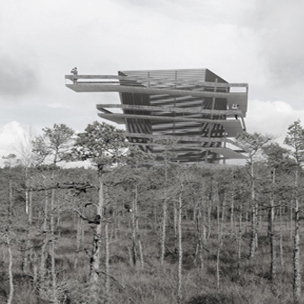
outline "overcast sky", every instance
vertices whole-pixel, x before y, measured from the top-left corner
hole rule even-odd
[[[76,65],[80,74],[117,74],[118,70],[208,68],[229,82],[249,83],[249,104],[246,122],[248,132],[272,133],[282,142],[286,134],[287,127],[299,118],[304,123],[304,17],[304,1],[300,0],[287,1],[283,0],[150,0],[54,0],[50,1],[34,0],[12,0],[1,2],[0,10],[0,158],[12,152],[12,147],[21,135],[23,130],[31,128],[34,133],[39,134],[44,127],[52,127],[54,123],[63,123],[77,131],[83,131],[86,126],[98,119],[96,107],[97,103],[118,101],[118,93],[76,93],[66,88],[64,77]]]

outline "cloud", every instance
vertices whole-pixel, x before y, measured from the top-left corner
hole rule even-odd
[[[3,160],[3,156],[6,156],[10,154],[16,154],[15,148],[20,139],[24,137],[24,131],[23,129],[18,122],[14,121],[13,121],[9,123],[0,128],[0,166],[3,166],[4,162]]]
[[[297,82],[303,82],[304,78],[304,20],[303,16],[304,2],[300,0],[293,1],[292,6],[284,0],[276,0],[275,3],[271,1],[255,0],[252,9],[247,11],[242,22],[249,27],[259,36],[260,42],[260,56],[266,65],[269,73],[269,81],[276,82],[281,85],[291,84]]]
[[[304,110],[298,110],[294,109],[291,105],[283,101],[278,101],[270,102],[272,101],[251,100],[249,103],[248,115],[246,121],[247,131],[250,133],[258,132],[264,134],[269,133],[275,136],[278,143],[283,144],[289,126],[295,121],[299,119],[302,121],[302,125],[304,125]]]

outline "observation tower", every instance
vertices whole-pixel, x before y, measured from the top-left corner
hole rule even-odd
[[[126,135],[130,143],[137,145],[142,149],[159,155],[165,150],[174,152],[176,156],[176,161],[191,163],[192,162],[200,162],[217,163],[221,160],[232,159],[246,159],[244,147],[234,141],[237,134],[246,130],[244,119],[247,111],[248,95],[248,83],[229,83],[222,78],[207,69],[180,69],[178,70],[119,71],[117,75],[82,75],[74,74],[65,76],[66,80],[72,81],[65,86],[76,92],[115,92],[119,93],[121,104],[98,104],[99,116],[117,124],[124,124],[126,129]]]

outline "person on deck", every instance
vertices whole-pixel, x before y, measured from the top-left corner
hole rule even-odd
[[[238,110],[239,105],[237,104],[233,104],[232,106],[232,110]],[[235,118],[238,119],[238,115],[236,114],[235,113]]]
[[[77,74],[78,76],[78,72],[77,67],[74,67],[71,71],[72,74],[76,76]],[[73,78],[73,83],[76,84],[77,82],[77,78],[75,78],[77,77]]]

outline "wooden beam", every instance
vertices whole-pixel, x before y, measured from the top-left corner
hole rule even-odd
[[[231,115],[240,115],[240,117],[243,117],[243,114],[241,110],[218,110],[202,109],[202,107],[184,108],[175,107],[161,106],[151,106],[137,105],[115,104],[99,104],[95,106],[97,107],[97,109],[101,111],[108,111],[104,109],[107,108],[114,108],[129,109],[133,110],[152,111],[174,112],[179,113],[191,113],[195,114],[224,115],[228,116]]]
[[[195,84],[208,87],[213,87],[215,86],[214,82],[209,82],[186,78],[179,78],[175,80],[174,78],[169,78],[147,77],[126,76],[108,75],[65,75],[65,79],[69,80],[74,81],[74,79],[80,80],[83,79],[87,79],[92,80],[90,79],[109,80],[107,79],[117,80],[117,83],[119,83],[118,81],[122,80],[127,81],[140,81],[149,82],[154,81],[156,80],[158,84],[164,83],[168,81],[175,83],[180,83],[181,85],[188,82],[195,85]],[[238,87],[242,87],[247,88],[249,84],[245,83],[218,83],[217,87],[224,88]]]
[[[225,158],[232,159],[246,159],[247,157],[231,149],[222,147],[208,147],[192,146],[176,145],[178,146],[173,146],[168,150],[173,151],[180,153],[185,153],[190,152],[190,154],[192,149],[194,153],[195,150],[199,151],[203,152],[207,152],[209,151],[214,153],[223,155]],[[135,143],[133,142],[129,144],[141,146],[156,146],[161,150],[167,150],[168,146],[146,143]]]
[[[115,118],[116,119],[122,118],[129,119],[137,119],[152,120],[170,122],[177,121],[194,122],[207,123],[220,124],[224,126],[225,130],[228,134],[230,137],[234,137],[239,133],[243,131],[239,120],[215,120],[199,118],[176,117],[169,117],[149,115],[126,114],[106,114],[108,113],[103,114],[99,113],[98,115],[103,118],[108,119],[110,120]]]
[[[192,96],[203,97],[226,98],[230,100],[229,104],[235,103],[239,104],[247,101],[247,93],[241,92],[235,92],[229,93],[192,90],[186,90],[167,88],[157,88],[134,86],[116,85],[103,83],[87,84],[85,82],[81,83],[71,84],[66,84],[67,87],[77,92],[118,92],[122,93],[145,94],[166,94],[176,96]]]
[[[186,136],[166,135],[158,135],[150,134],[134,133],[126,132],[125,135],[127,137],[140,138],[144,138],[156,140],[171,140],[186,141],[203,143],[210,142],[219,142],[223,143],[225,142],[233,145],[245,151],[246,150],[243,146],[236,142],[230,139],[222,137],[211,137],[211,138],[199,136]]]

